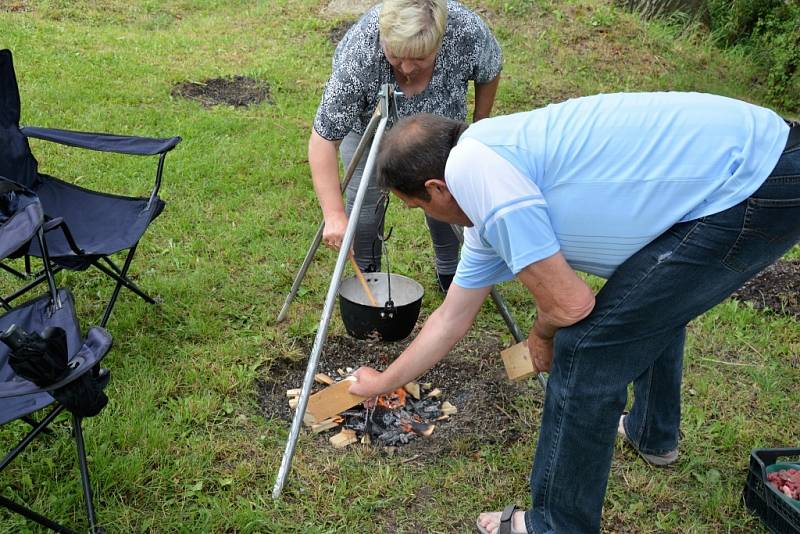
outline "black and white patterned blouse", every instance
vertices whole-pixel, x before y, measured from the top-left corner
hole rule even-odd
[[[383,83],[398,87],[392,69],[383,52],[380,41],[378,16],[381,5],[377,5],[366,12],[362,17],[346,34],[337,47],[333,59],[333,71],[326,85],[314,122],[314,128],[321,137],[330,140],[341,140],[351,131],[361,134],[365,131],[374,110],[378,103],[378,93]],[[400,117],[422,112],[432,113],[458,120],[465,120],[467,113],[466,104],[467,86],[469,79],[479,84],[491,81],[499,75],[502,65],[502,57],[499,44],[485,23],[474,13],[459,3],[449,0],[447,23],[441,48],[436,58],[432,77],[427,87],[421,92],[409,97],[397,96],[398,113]]]

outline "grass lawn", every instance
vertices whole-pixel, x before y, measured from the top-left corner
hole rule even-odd
[[[329,32],[351,16],[323,13],[325,0],[104,0],[11,0],[0,2],[0,47],[13,49],[23,99],[23,124],[155,136],[181,135],[184,141],[168,156],[162,193],[168,207],[144,237],[132,270],[135,279],[164,302],[153,307],[123,292],[108,327],[116,342],[105,363],[112,371],[109,406],[85,427],[99,522],[113,532],[470,532],[478,513],[511,503],[529,504],[527,477],[537,435],[542,393],[534,382],[520,399],[520,438],[508,446],[466,442],[449,454],[412,463],[360,445],[337,452],[312,435],[302,435],[282,500],[272,500],[271,492],[288,433],[288,421],[265,419],[258,405],[256,386],[277,359],[306,359],[302,345],[313,339],[335,260],[334,254],[321,250],[284,325],[274,321],[321,217],[309,180],[305,146],[333,52]],[[740,499],[751,447],[800,446],[797,417],[800,400],[800,329],[793,318],[762,312],[738,301],[726,301],[691,324],[685,366],[681,461],[671,470],[652,470],[620,444],[615,459],[603,512],[606,532],[759,532],[760,523],[747,513]],[[504,49],[505,67],[494,113],[516,112],[578,95],[627,90],[699,90],[764,103],[765,91],[747,58],[714,49],[703,35],[660,24],[647,24],[601,0],[469,0],[492,26]],[[1,494],[30,502],[35,510],[81,529],[85,521],[74,453],[70,441],[45,436],[0,476]],[[33,142],[42,171],[105,189],[145,193],[152,179],[153,160],[85,152]],[[437,306],[432,256],[421,213],[400,210],[395,202],[388,219],[395,227],[392,254],[395,269],[425,284],[424,314]],[[170,94],[176,83],[236,75],[267,81],[270,100],[251,107],[207,106]],[[72,287],[84,327],[98,320],[111,287],[104,277],[79,273],[59,275],[59,284]],[[533,307],[520,285],[511,283],[501,288],[523,329],[532,323]],[[487,304],[470,336],[495,335],[511,341],[497,313]],[[0,511],[0,532],[30,532],[32,524]],[[9,449],[26,426],[16,423],[0,428],[0,445]],[[68,420],[56,424],[56,438],[68,438]],[[344,332],[337,314],[330,334]]]

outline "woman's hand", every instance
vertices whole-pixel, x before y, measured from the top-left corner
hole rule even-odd
[[[349,393],[363,397],[370,398],[377,396],[386,392],[382,377],[383,373],[369,367],[360,367],[352,374],[358,380],[349,387]]]
[[[325,222],[323,230],[322,240],[325,245],[337,251],[341,247],[348,221],[348,217],[342,212],[325,218]]]

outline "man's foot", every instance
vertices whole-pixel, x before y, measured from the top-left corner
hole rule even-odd
[[[628,437],[624,427],[624,420],[627,414],[623,414],[619,419],[618,430],[618,434],[624,437],[626,442],[635,449],[640,456],[648,463],[654,466],[661,467],[670,465],[676,462],[678,458],[678,448],[675,449],[662,454],[650,454],[639,451],[638,449]]]
[[[477,521],[476,526],[481,534],[500,534],[504,533],[517,534],[527,534],[524,515],[524,511],[519,509],[514,505],[506,507],[502,512],[489,512],[481,513]],[[510,526],[510,530],[501,530],[501,524],[504,528]]]

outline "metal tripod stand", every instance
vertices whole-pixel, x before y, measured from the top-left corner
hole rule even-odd
[[[359,215],[369,183],[373,178],[378,149],[390,118],[396,118],[395,92],[389,84],[384,84],[379,93],[379,103],[358,145],[345,174],[341,189],[345,190],[367,146],[372,142],[367,158],[364,171],[355,198],[326,297],[319,325],[309,358],[299,399],[297,404],[285,450],[273,490],[272,498],[279,498],[289,473],[303,419],[305,414],[320,354],[325,343],[329,325],[345,265],[354,237]],[[301,283],[321,242],[324,225],[324,220],[319,226],[301,267],[295,278],[291,289],[285,300],[276,322],[284,321],[288,308],[298,291]],[[515,340],[519,342],[526,338],[512,317],[504,300],[496,288],[492,288],[491,295],[494,302]],[[463,233],[461,228],[454,225],[453,230],[458,237],[459,241],[463,242]],[[546,385],[546,378],[540,372],[537,377],[543,389]]]

